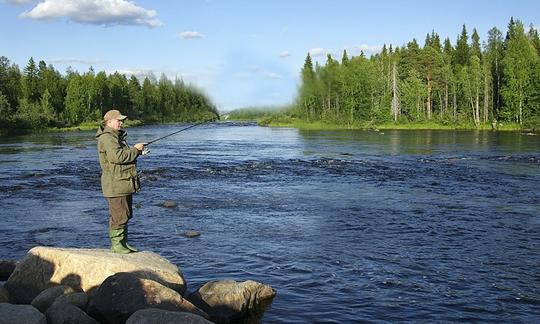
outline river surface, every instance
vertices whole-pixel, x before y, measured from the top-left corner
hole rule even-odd
[[[437,131],[303,131],[285,128],[263,128],[249,123],[205,124],[152,144],[150,154],[139,159],[143,190],[134,197],[134,217],[130,222],[130,242],[140,249],[153,251],[169,259],[183,271],[190,292],[210,280],[230,278],[239,281],[250,279],[271,285],[278,292],[262,323],[357,322],[473,322],[538,323],[540,319],[540,136],[508,132]],[[107,204],[100,191],[100,174],[93,132],[52,133],[0,138],[0,259],[19,260],[35,245],[94,248],[107,248]],[[182,124],[128,128],[130,144],[153,139],[177,130]],[[200,231],[200,238],[188,238],[181,234],[188,230]],[[176,208],[162,208],[163,201],[176,201]]]

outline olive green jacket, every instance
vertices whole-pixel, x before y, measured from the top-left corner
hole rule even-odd
[[[105,127],[101,126],[96,133],[96,137],[98,142],[97,147],[99,156],[99,160],[102,171],[101,180],[102,192],[105,197],[116,197],[129,195],[140,190],[140,183],[136,167],[136,161],[140,153],[135,147],[130,148],[126,140],[127,134],[124,130],[115,130],[109,127]]]

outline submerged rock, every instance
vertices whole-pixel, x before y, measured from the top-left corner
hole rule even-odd
[[[146,251],[128,254],[118,254],[102,249],[85,249],[42,247],[35,247],[29,251],[25,257],[17,266],[5,286],[14,300],[19,303],[29,303],[41,292],[46,289],[60,284],[69,286],[77,290],[87,292],[91,296],[94,290],[98,288],[107,277],[119,272],[131,272],[140,278],[151,279],[182,294],[185,292],[186,286],[184,278],[180,270],[167,260],[154,253]]]
[[[188,312],[208,318],[207,314],[182,297],[178,292],[164,286],[154,281],[146,279],[142,279],[130,273],[117,273],[104,281],[91,301],[88,310],[91,315],[101,321],[109,323],[124,323],[132,314],[141,309],[150,308],[156,308],[174,311],[179,311]]]
[[[192,230],[187,230],[189,231],[185,231],[184,234],[185,237],[192,238],[199,237],[201,235],[200,232],[199,232]]]
[[[163,206],[161,207],[169,208],[173,208],[177,207],[177,203],[175,201],[169,200],[168,201],[164,201],[161,205]]]
[[[225,280],[221,281],[214,281],[208,282],[187,298],[194,304],[210,315],[210,320],[217,323],[228,323],[232,321],[256,322],[261,319],[264,312],[271,302],[276,294],[275,290],[269,286],[250,280],[243,282],[238,282],[231,280]]]
[[[168,311],[160,309],[149,308],[147,309],[143,309],[136,312],[127,320],[126,324],[165,324],[163,323],[172,324],[211,324],[213,323],[200,316],[193,314],[184,312]]]

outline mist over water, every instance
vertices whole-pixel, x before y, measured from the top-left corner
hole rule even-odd
[[[134,197],[134,217],[130,222],[130,242],[139,249],[153,251],[169,259],[183,271],[190,292],[210,280],[230,278],[239,281],[250,279],[271,285],[278,293],[262,321],[266,323],[417,321],[539,322],[540,318],[540,194],[540,136],[528,136],[517,133],[457,131],[304,131],[282,128],[264,128],[248,123],[218,123],[197,127],[153,144],[150,155],[139,158],[143,190]],[[76,132],[0,138],[0,259],[20,259],[35,245],[95,248],[108,248],[107,206],[100,190],[100,173],[93,132]],[[177,130],[182,124],[128,128],[130,143],[152,140]],[[191,239],[181,235],[188,230],[200,231],[201,237]],[[177,201],[177,208],[162,208],[163,201]]]

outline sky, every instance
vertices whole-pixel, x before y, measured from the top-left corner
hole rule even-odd
[[[36,61],[43,60],[64,74],[69,67],[81,73],[87,72],[91,66],[96,71],[115,72],[142,77],[152,74],[157,78],[164,74],[172,81],[177,78],[194,85],[206,93],[221,111],[258,106],[283,106],[293,102],[300,82],[299,75],[307,54],[323,65],[328,54],[340,60],[345,48],[350,56],[358,56],[362,50],[367,56],[379,52],[383,45],[403,46],[415,37],[422,46],[427,33],[437,32],[443,41],[448,36],[454,45],[464,23],[470,34],[475,27],[482,41],[487,40],[487,31],[495,26],[505,34],[510,17],[520,20],[527,26],[540,27],[540,1],[536,0],[407,0],[252,0],[0,0],[0,56],[5,56],[22,69],[31,57]]]

